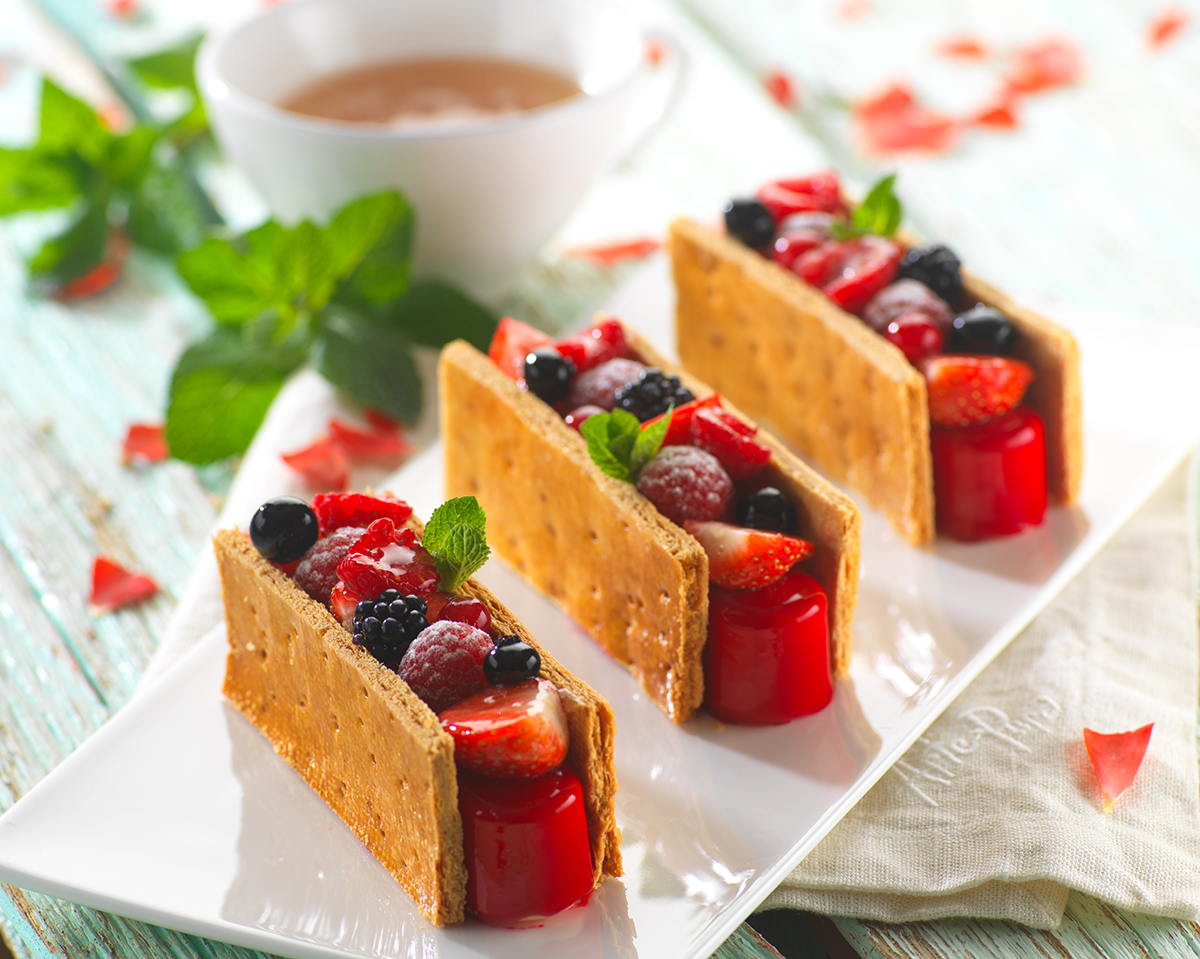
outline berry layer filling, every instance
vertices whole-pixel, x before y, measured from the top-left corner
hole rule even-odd
[[[620,321],[606,316],[571,339],[556,343],[511,317],[501,321],[488,354],[502,371],[557,410],[586,439],[592,459],[605,473],[633,484],[660,513],[696,538],[709,559],[710,597],[708,644],[723,651],[705,658],[706,689],[758,689],[765,705],[752,709],[725,706],[723,698],[706,699],[712,712],[725,721],[776,725],[823,708],[831,698],[827,601],[821,587],[810,577],[804,578],[816,591],[808,603],[780,603],[766,592],[813,552],[813,545],[795,535],[797,509],[784,494],[760,478],[771,458],[771,449],[755,439],[757,430],[724,407],[717,393],[697,398],[675,375],[641,363],[630,347]],[[742,630],[740,643],[729,643],[717,622],[714,596],[727,595],[744,609],[759,609],[762,628]],[[589,350],[582,371],[575,366],[573,343],[604,344]],[[523,367],[510,358],[527,347]],[[768,662],[785,663],[788,668],[763,668]],[[824,655],[812,655],[814,645],[824,646]],[[798,663],[813,675],[799,676]]]
[[[251,522],[250,537],[258,552],[289,574],[314,598],[326,604],[361,648],[398,674],[435,714],[454,742],[467,871],[467,908],[485,923],[515,925],[544,918],[588,897],[595,877],[582,783],[566,762],[569,743],[568,724],[558,687],[541,675],[540,653],[518,635],[498,635],[486,604],[459,591],[464,581],[487,557],[482,512],[472,498],[450,501],[435,511],[421,535],[407,524],[413,510],[395,497],[332,492],[318,495],[312,505],[288,496],[265,502]]]
[[[968,301],[958,256],[942,243],[908,247],[894,236],[903,214],[892,192],[893,176],[879,181],[856,210],[845,205],[836,173],[826,171],[807,177],[767,184],[753,197],[725,204],[725,231],[814,287],[898,348],[925,377],[934,439],[934,493],[938,532],[967,541],[1010,535],[1041,523],[1047,496],[1045,430],[1037,412],[1022,403],[1034,374],[1029,365],[1012,357],[1019,333],[1010,318],[989,305]],[[1021,423],[1039,422],[1022,433],[1023,443],[995,443],[996,429],[982,429],[984,423],[1008,423],[1009,412],[1022,408]]]

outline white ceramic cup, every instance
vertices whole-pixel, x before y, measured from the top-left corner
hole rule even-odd
[[[647,78],[645,40],[635,23],[614,9],[583,0],[293,0],[207,38],[197,58],[197,77],[213,130],[227,157],[246,174],[276,216],[288,222],[308,217],[322,222],[349,199],[388,188],[405,192],[417,212],[415,272],[445,278],[486,299],[501,293],[568,216],[599,173],[613,161],[629,135],[629,117]],[[283,110],[276,104],[320,76],[381,61],[442,56],[497,56],[545,67],[573,77],[584,93],[536,110],[445,125],[406,128],[324,120]]]

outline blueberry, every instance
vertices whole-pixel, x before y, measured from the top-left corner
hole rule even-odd
[[[283,565],[298,561],[319,539],[319,527],[316,515],[308,503],[298,498],[285,496],[271,499],[262,504],[251,519],[249,530],[252,544],[270,562]]]
[[[562,401],[568,396],[576,371],[575,363],[552,347],[540,347],[530,352],[525,359],[523,374],[528,389],[546,402],[552,404]]]
[[[722,208],[727,233],[752,249],[762,249],[771,245],[775,235],[775,225],[772,216],[763,204],[757,200],[740,198],[727,201]]]
[[[537,677],[540,671],[540,656],[534,648],[515,635],[498,637],[493,648],[486,656],[483,665],[485,675],[491,685],[510,685]]]
[[[793,534],[796,523],[795,509],[789,499],[779,490],[773,487],[766,487],[738,500],[736,511],[737,524],[750,528],[788,534]]]
[[[1016,330],[1010,319],[994,308],[982,305],[978,305],[954,318],[947,346],[949,352],[995,355],[1009,355],[1016,341]]]

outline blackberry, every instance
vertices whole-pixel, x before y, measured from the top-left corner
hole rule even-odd
[[[727,233],[753,249],[762,249],[771,245],[775,236],[775,223],[770,213],[762,203],[755,199],[738,198],[727,201],[722,208]]]
[[[285,565],[298,560],[316,543],[319,536],[318,520],[314,511],[305,501],[294,497],[281,496],[262,503],[249,524],[249,533],[252,544],[270,562],[281,565]]]
[[[655,368],[647,368],[636,378],[615,391],[615,407],[631,413],[643,422],[665,413],[672,405],[676,408],[694,399],[693,394],[673,375],[667,375]]]
[[[739,525],[754,529],[790,534],[794,532],[796,524],[795,510],[790,500],[779,490],[773,487],[766,487],[738,500],[736,511],[736,520]]]
[[[1016,339],[1016,330],[1010,319],[996,309],[982,305],[978,305],[954,318],[949,336],[948,351],[990,355],[1010,355]]]
[[[362,646],[378,660],[395,669],[414,639],[429,626],[426,616],[427,608],[425,600],[415,595],[404,595],[394,589],[387,589],[373,599],[362,599],[355,609],[352,629],[354,642]]]
[[[517,635],[498,637],[493,648],[487,655],[483,663],[483,669],[489,683],[493,685],[509,685],[536,678],[540,671],[540,656],[534,648],[520,639]]]
[[[927,286],[953,308],[960,303],[962,296],[962,282],[959,258],[942,243],[909,249],[902,259],[898,271],[898,277],[914,279]]]
[[[576,373],[576,364],[553,347],[539,347],[526,354],[523,369],[523,376],[528,389],[547,403],[554,404],[566,398]]]

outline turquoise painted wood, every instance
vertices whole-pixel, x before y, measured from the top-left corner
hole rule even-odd
[[[614,173],[523,280],[504,308],[551,331],[587,315],[627,276],[632,265],[600,268],[565,252],[579,241],[657,233],[676,212],[709,218],[723,197],[769,176],[836,164],[861,185],[882,169],[898,168],[912,223],[925,235],[952,239],[982,273],[1024,299],[1106,308],[1195,323],[1200,291],[1200,195],[1193,182],[1200,118],[1194,106],[1200,83],[1200,37],[1194,24],[1173,47],[1151,57],[1141,40],[1155,3],[1071,0],[995,5],[984,0],[846,3],[769,0],[629,1],[692,41],[694,90],[648,150]],[[128,423],[160,418],[167,377],[177,352],[208,320],[162,259],[138,254],[114,289],[70,308],[26,294],[22,261],[54,222],[50,214],[0,222],[0,512],[0,809],[6,809],[128,700],[200,550],[235,464],[198,472],[174,462],[141,469],[122,466],[117,450]],[[1016,134],[972,132],[951,156],[881,160],[858,153],[842,102],[893,76],[908,76],[938,107],[963,108],[986,86],[982,69],[965,77],[929,54],[937,38],[970,31],[1005,46],[1058,30],[1078,40],[1091,65],[1084,85],[1030,101]],[[893,926],[836,919],[841,941],[809,935],[812,917],[796,917],[806,957],[990,956],[1165,957],[1200,953],[1200,930],[1195,925],[1118,913],[1085,896],[1072,896],[1062,928],[1045,934],[1002,923],[961,920]],[[98,0],[45,0],[46,17],[26,0],[0,0],[0,144],[22,143],[32,131],[36,76],[18,61],[40,62],[100,102],[110,96],[53,24],[56,17],[104,55],[144,52],[249,5],[239,0],[147,3],[132,23],[113,19]],[[0,890],[0,928],[17,957],[102,956],[248,957],[256,954],[14,889]],[[163,592],[144,606],[95,619],[85,611],[90,563],[99,551],[154,574]],[[209,179],[233,223],[253,223],[260,211],[219,167]],[[763,73],[783,69],[801,90],[800,108],[783,112],[755,90]],[[745,100],[745,129],[712,130],[704,99],[735,94]],[[726,959],[773,954],[746,925],[716,952]]]

